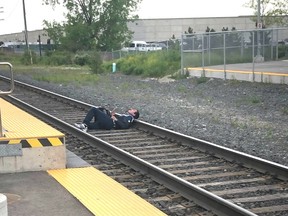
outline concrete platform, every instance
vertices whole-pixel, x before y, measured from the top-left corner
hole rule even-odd
[[[158,209],[103,173],[97,170],[89,164],[71,152],[67,151],[67,167],[72,169],[59,169],[55,170],[13,173],[4,173],[0,174],[0,194],[4,194],[7,198],[8,208],[8,216],[63,216],[89,216],[93,215],[104,216],[108,215],[131,216],[146,216],[167,215]]]
[[[64,216],[90,216],[94,215],[71,194],[50,175],[45,171],[34,171],[36,172],[6,173],[0,174],[0,193],[5,195],[7,197],[8,205],[8,216],[40,216],[38,215],[47,216],[55,216],[59,215]],[[72,165],[72,167],[81,167],[90,166],[89,164],[69,151],[67,153],[67,163],[68,167]]]
[[[65,141],[65,135],[57,130],[6,101],[0,97],[0,118],[1,122],[0,153],[0,194],[3,199],[0,204],[0,216],[6,216],[8,211],[8,216],[54,216],[58,215],[65,216],[89,216],[93,215],[83,204],[54,179],[47,171],[49,169],[59,169],[92,166],[71,152],[66,150]]]
[[[187,68],[190,76],[202,77],[202,76],[214,78],[240,80],[244,81],[257,82],[267,83],[282,84],[288,84],[288,60],[283,60],[281,61],[276,61],[256,63],[229,64],[227,65],[205,66],[204,68],[200,67],[194,68]]]
[[[48,169],[66,168],[65,141],[65,135],[59,131],[33,116],[1,98],[0,99],[0,128],[1,132],[0,141],[0,173],[26,172],[27,171],[45,171]]]

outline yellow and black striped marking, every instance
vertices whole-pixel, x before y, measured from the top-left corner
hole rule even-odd
[[[0,141],[0,144],[17,144],[21,143],[22,144],[22,148],[39,147],[52,146],[56,146],[63,145],[64,143],[64,139],[63,137],[61,138],[42,138],[24,139],[16,139],[4,141]]]

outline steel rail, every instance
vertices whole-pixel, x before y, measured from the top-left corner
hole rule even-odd
[[[137,121],[138,124],[141,124],[141,128],[148,131],[154,131],[155,134],[179,141],[183,144],[189,145],[191,147],[197,149],[201,151],[209,152],[217,157],[224,158],[229,161],[235,161],[240,164],[249,168],[253,168],[263,173],[269,173],[275,176],[280,179],[284,180],[288,180],[288,167],[280,164],[276,163],[254,156],[241,152],[221,146],[217,145],[213,143],[182,134],[177,132],[144,122]]]
[[[263,173],[267,172],[283,180],[288,180],[288,167],[280,164],[269,161],[264,159],[231,149],[222,146],[206,141],[193,137],[189,136],[167,129],[139,120],[135,120],[136,124],[141,128],[148,131],[152,131],[158,135],[166,137],[180,141],[184,144],[191,146],[201,151],[209,152],[214,155],[219,157],[224,158],[229,161],[235,161],[249,168],[253,168]],[[29,87],[46,93],[51,95],[55,97],[59,97],[66,101],[71,102],[76,102],[84,108],[89,108],[95,105],[86,103],[55,93],[21,82],[17,81],[13,81],[20,85]],[[8,79],[4,77],[0,76],[2,79]]]
[[[193,201],[203,207],[210,210],[219,215],[228,216],[257,216],[255,214],[205,190],[178,177],[162,169],[139,158],[92,135],[84,132],[61,120],[55,117],[12,96],[8,96],[4,99],[40,118],[64,130],[74,134],[94,146],[108,153],[134,169],[146,174],[159,183],[164,185],[168,188],[179,193],[186,198]],[[143,124],[143,122],[138,121],[139,124]]]

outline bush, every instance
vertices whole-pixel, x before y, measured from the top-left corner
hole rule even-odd
[[[118,60],[117,62],[117,68],[123,73],[129,75],[131,74],[136,75],[140,75],[148,77],[162,77],[166,75],[175,73],[180,67],[180,53],[172,50],[173,51],[162,51],[142,53],[127,56]],[[110,65],[113,63],[109,63]]]
[[[52,65],[56,66],[63,65],[69,65],[73,64],[72,57],[72,53],[63,51],[57,51],[53,52],[47,52],[44,58],[42,58],[42,63],[48,65]]]
[[[286,45],[279,45],[278,50],[278,58],[282,59],[283,58],[287,57],[288,55],[288,46]]]
[[[90,56],[86,53],[87,54],[76,54],[74,57],[74,63],[77,65],[83,66],[89,64],[89,60]]]
[[[102,60],[101,55],[97,52],[92,52],[89,56],[88,61],[88,65],[91,69],[92,73],[99,74],[104,72],[104,70],[102,66],[103,61]]]
[[[10,62],[12,64],[18,63],[19,65],[20,61],[20,58],[22,58],[22,55],[16,54],[13,52],[11,52],[0,49],[0,58],[2,62]]]
[[[37,56],[35,52],[30,50],[26,50],[22,56],[21,55],[20,61],[22,64],[27,65],[35,64],[39,61],[38,60]]]

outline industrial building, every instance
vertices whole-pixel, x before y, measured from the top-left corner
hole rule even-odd
[[[174,18],[152,19],[140,19],[133,22],[128,22],[128,28],[133,32],[134,32],[132,40],[145,41],[149,42],[156,41],[163,41],[171,39],[173,37],[179,39],[183,33],[187,32],[188,28],[192,28],[195,33],[200,33],[205,31],[207,27],[216,31],[220,31],[224,28],[228,28],[230,31],[234,26],[237,30],[241,30],[254,29],[256,24],[252,21],[252,16],[240,16],[238,17],[220,17],[198,18]],[[53,43],[47,34],[47,32],[42,29],[38,30],[28,31],[28,40],[29,44],[38,44],[39,38],[42,44]],[[25,31],[21,32],[17,32],[9,34],[0,35],[0,40],[7,44],[16,42],[25,43]],[[29,30],[29,24],[28,27]]]

